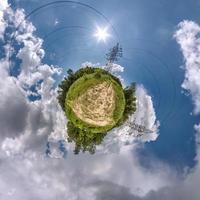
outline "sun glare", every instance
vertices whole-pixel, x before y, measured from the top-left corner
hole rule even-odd
[[[101,41],[106,42],[107,38],[111,36],[110,35],[108,32],[108,28],[106,27],[103,28],[97,27],[97,29],[94,35],[98,40],[99,41]]]

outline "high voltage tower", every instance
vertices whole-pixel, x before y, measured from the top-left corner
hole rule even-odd
[[[138,132],[137,137],[141,136],[145,133],[153,133],[153,130],[147,129],[145,126],[137,124],[138,123],[133,122],[129,124],[130,127]],[[132,133],[129,133],[130,136]]]
[[[106,55],[107,64],[113,63],[119,60],[120,56],[121,58],[123,54],[122,52],[122,48],[118,42],[114,47],[110,49],[110,50]]]

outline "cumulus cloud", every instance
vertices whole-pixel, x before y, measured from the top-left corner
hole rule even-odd
[[[184,66],[185,74],[185,78],[183,83],[182,86],[184,89],[189,91],[192,97],[194,104],[194,113],[199,115],[200,111],[200,36],[199,38],[200,30],[200,26],[196,23],[192,21],[187,21],[187,20],[182,22],[178,25],[178,29],[176,32],[174,36],[179,44],[184,57],[185,64]]]
[[[170,172],[168,168],[159,168],[158,165],[156,171],[149,171],[142,168],[137,160],[132,154],[131,151],[125,151],[119,155],[116,154],[103,156],[95,155],[92,157],[86,154],[75,156],[69,154],[67,160],[59,159],[53,159],[43,158],[37,154],[25,154],[19,157],[15,156],[15,157],[4,158],[4,159],[0,166],[1,173],[0,176],[0,197],[5,200],[14,198],[15,200],[22,199],[56,199],[78,199],[82,200],[87,199],[96,199],[98,195],[97,192],[103,192],[101,186],[109,186],[107,183],[109,182],[111,186],[116,184],[120,187],[129,188],[129,192],[138,196],[143,196],[152,190],[156,190],[170,184],[170,178],[166,176],[166,171]],[[105,196],[109,195],[109,193],[104,191]],[[112,188],[110,186],[110,194]],[[114,190],[113,194],[117,192]]]
[[[6,23],[4,19],[4,11],[7,9],[8,5],[8,4],[7,0],[2,0],[0,4],[0,39],[3,39],[3,35],[6,27]]]
[[[87,61],[83,63],[82,62],[81,67],[100,67],[100,63],[94,63]]]
[[[42,59],[44,55],[44,51],[42,48],[42,40],[34,35],[35,27],[29,22],[25,20],[25,15],[23,10],[18,10],[15,12],[10,8],[5,10],[7,17],[4,19],[8,26],[18,26],[19,30],[14,33],[15,41],[23,46],[17,53],[17,57],[21,60],[20,73],[17,77],[11,76],[10,77],[11,63],[8,56],[0,60],[0,81],[1,85],[0,89],[0,93],[2,97],[0,101],[0,115],[1,141],[3,145],[3,149],[7,151],[6,147],[10,148],[15,141],[18,143],[20,139],[22,144],[20,146],[22,151],[29,148],[39,148],[43,149],[48,137],[56,133],[57,137],[64,137],[65,133],[65,125],[66,121],[63,113],[58,105],[56,98],[56,91],[53,87],[55,81],[52,77],[52,75],[60,73],[60,69],[54,66],[50,66],[42,63]],[[41,99],[33,102],[28,99],[32,86],[37,86],[37,90],[36,93]],[[8,52],[11,48],[4,48],[5,55],[9,55]],[[10,146],[9,142],[13,143]]]
[[[116,73],[120,73],[124,71],[124,67],[121,66],[121,65],[114,63],[109,63],[106,65],[101,67],[104,69],[114,74]]]

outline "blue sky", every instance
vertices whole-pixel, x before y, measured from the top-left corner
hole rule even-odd
[[[195,117],[190,115],[193,109],[190,98],[181,93],[181,84],[184,78],[184,72],[180,68],[183,63],[183,59],[178,45],[173,37],[174,32],[178,23],[186,18],[198,22],[199,12],[197,8],[200,5],[198,1],[167,1],[156,1],[152,2],[146,1],[111,1],[80,1],[93,7],[107,17],[117,33],[113,32],[112,27],[109,29],[112,34],[112,38],[106,43],[97,43],[92,34],[95,30],[95,25],[104,26],[109,25],[107,21],[101,16],[89,8],[73,3],[60,3],[51,5],[41,9],[32,14],[28,19],[37,27],[37,34],[42,38],[46,38],[44,41],[44,47],[46,54],[44,59],[46,63],[58,65],[66,68],[70,67],[77,69],[82,62],[86,61],[105,63],[105,53],[115,42],[120,41],[123,47],[124,56],[119,63],[125,67],[123,75],[127,84],[133,81],[143,84],[148,90],[153,97],[156,113],[161,123],[160,130],[160,134],[157,140],[153,142],[145,144],[139,152],[141,152],[141,157],[145,156],[145,160],[151,159],[151,156],[155,156],[181,169],[187,166],[194,166],[195,148],[195,132],[193,129],[194,124],[199,121],[200,117]],[[24,8],[27,14],[36,8],[51,1],[16,1],[13,7],[19,7]],[[57,20],[58,24],[54,24]]]
[[[69,2],[60,1],[47,5],[53,1],[41,0],[9,0],[10,6],[8,10],[0,7],[0,22],[1,27],[7,26],[3,33],[3,40],[0,36],[1,62],[0,80],[6,79],[0,85],[0,93],[3,97],[2,103],[0,100],[0,128],[2,135],[0,146],[2,151],[1,157],[5,160],[2,168],[5,172],[1,180],[8,180],[13,183],[13,189],[8,189],[8,185],[0,183],[0,189],[6,189],[7,194],[16,194],[16,200],[27,196],[40,199],[49,199],[48,190],[44,189],[44,193],[36,189],[40,184],[45,187],[45,184],[52,188],[52,197],[75,199],[80,199],[72,193],[73,189],[65,179],[75,180],[75,186],[89,198],[97,199],[117,199],[150,200],[164,194],[163,198],[170,199],[187,198],[188,193],[193,192],[193,200],[198,200],[199,194],[194,185],[199,182],[194,178],[199,176],[199,153],[198,140],[200,131],[198,127],[194,128],[200,121],[199,109],[200,79],[198,54],[199,50],[200,21],[199,14],[200,0],[183,0],[171,1],[157,0],[153,1],[143,0],[92,0],[84,0]],[[105,65],[105,55],[112,46],[119,42],[123,48],[123,56],[118,63],[125,68],[121,75],[127,85],[134,81],[148,92],[139,100],[144,103],[148,97],[153,104],[154,110],[148,113],[144,104],[141,112],[147,113],[147,118],[154,114],[160,123],[158,137],[145,142],[141,141],[113,156],[110,152],[108,156],[100,155],[93,158],[81,154],[75,158],[66,145],[66,158],[55,160],[59,155],[56,151],[59,142],[63,140],[65,118],[57,106],[55,98],[56,94],[55,87],[66,73],[67,68],[78,69],[85,62],[99,63]],[[21,27],[21,32],[17,33],[15,43],[10,46],[16,49],[10,60],[6,57],[7,47],[10,43],[9,36],[17,27]],[[102,27],[107,27],[110,36],[106,42],[98,42],[94,35],[97,26]],[[35,189],[31,194],[30,189],[31,185],[27,185],[27,194],[22,195],[22,187],[16,185],[16,181],[19,177],[23,177],[22,186],[27,184],[27,174],[31,174]],[[17,169],[16,176],[8,175],[12,162],[16,162],[16,166],[20,168],[20,161],[27,164],[28,167],[24,169],[25,175]],[[56,152],[54,159],[47,161],[42,161],[40,155],[45,152],[46,144]],[[8,66],[12,62],[15,67],[13,71],[14,77],[7,73]],[[126,181],[128,176],[122,173],[123,169],[131,171],[130,178],[136,180]],[[8,97],[17,100],[9,106],[5,106]],[[76,173],[80,173],[80,177],[84,178],[88,175],[87,182],[80,181]],[[99,163],[103,163],[106,167],[105,172],[99,169]],[[89,190],[93,185],[98,191],[94,194]],[[8,96],[6,84],[12,91]],[[34,164],[37,160],[41,162],[41,166]],[[118,180],[114,174],[122,174]],[[58,67],[62,68],[63,74],[59,73]],[[57,182],[51,185],[51,181],[55,178]],[[84,170],[79,169],[80,162],[83,166]],[[119,144],[121,151],[123,146],[120,140]],[[61,173],[56,176],[57,167]],[[1,193],[5,200],[8,196]],[[187,19],[186,24],[179,24]],[[38,92],[35,97],[31,92]],[[107,169],[112,169],[108,176]],[[59,189],[54,185],[61,184]],[[1,12],[5,14],[1,20]],[[124,133],[124,129],[116,131]],[[145,184],[145,177],[147,177],[147,184]],[[112,188],[119,188],[113,192]],[[29,159],[29,165],[25,162]],[[104,191],[107,196],[103,197]],[[19,116],[17,122],[14,120]],[[30,161],[34,157],[34,162]],[[121,193],[126,193],[125,197]],[[6,0],[3,1],[7,5]],[[23,11],[19,11],[22,7]],[[72,174],[68,173],[72,170]],[[173,190],[170,186],[174,186]],[[52,138],[56,139],[57,143]]]

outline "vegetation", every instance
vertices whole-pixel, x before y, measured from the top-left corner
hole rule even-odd
[[[123,91],[124,91],[125,99],[125,108],[122,118],[118,121],[117,126],[119,126],[123,124],[128,118],[128,117],[136,111],[136,98],[135,93],[136,87],[135,83],[130,84],[132,85],[126,87]]]
[[[90,152],[91,154],[95,153],[96,145],[100,145],[108,130],[109,130],[124,123],[128,119],[129,115],[134,113],[136,109],[135,84],[130,84],[132,85],[123,89],[120,80],[116,77],[111,74],[107,71],[100,68],[85,67],[87,68],[82,68],[74,73],[70,68],[67,72],[68,76],[60,83],[58,93],[58,100],[63,110],[66,114],[69,121],[67,125],[68,137],[68,142],[75,142],[75,148],[74,153],[77,154],[81,151],[85,152],[86,151]],[[87,123],[79,118],[73,111],[73,101],[83,94],[89,87],[97,85],[104,82],[111,84],[115,92],[115,106],[112,114],[113,122],[104,126],[98,126],[93,124]],[[84,106],[88,103],[86,98],[85,104],[83,100],[81,102]]]
[[[92,154],[94,154],[96,149],[96,145],[102,144],[101,143],[106,134],[106,132],[102,133],[93,133],[93,132],[80,129],[73,125],[73,123],[69,121],[67,125],[68,137],[68,142],[75,142],[75,146],[74,153],[77,154],[82,150],[84,152],[88,151],[89,152]]]
[[[123,91],[121,86],[118,85],[110,76],[103,74],[103,75],[98,72],[95,73],[87,75],[85,75],[80,78],[75,82],[73,83],[68,91],[66,98],[65,105],[66,113],[67,117],[71,120],[76,127],[93,132],[100,133],[98,132],[103,132],[107,131],[115,126],[119,120],[120,119],[121,119],[124,112],[125,104],[125,100]],[[115,93],[115,98],[114,102],[110,102],[115,104],[115,108],[113,113],[111,113],[114,122],[109,124],[105,126],[100,126],[89,124],[78,118],[72,109],[74,100],[76,99],[88,89],[88,88],[104,82],[105,81],[111,83],[114,89]],[[87,107],[88,102],[85,98],[84,101],[78,102],[86,107]],[[104,113],[106,114],[104,115],[108,114],[110,113]],[[95,99],[92,100],[95,102]],[[105,111],[108,112],[108,110]]]

